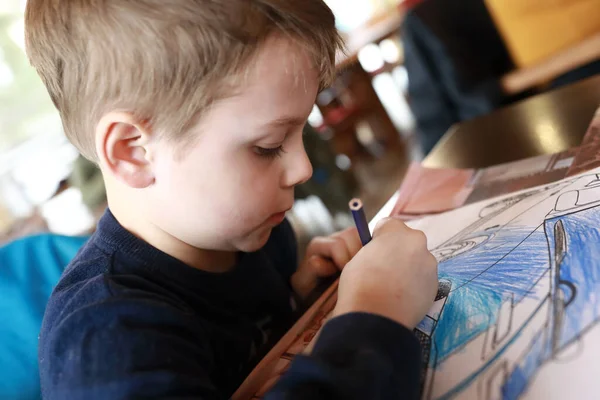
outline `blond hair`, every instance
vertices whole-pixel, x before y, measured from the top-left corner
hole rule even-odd
[[[25,14],[27,55],[42,79],[61,116],[65,133],[82,154],[92,160],[97,160],[94,141],[94,129],[102,115],[111,110],[125,110],[148,122],[156,131],[168,133],[169,137],[182,137],[207,107],[224,94],[223,84],[227,79],[240,73],[260,46],[272,33],[279,32],[295,40],[309,51],[320,74],[322,88],[334,78],[336,53],[342,46],[332,13],[323,0],[28,0]]]

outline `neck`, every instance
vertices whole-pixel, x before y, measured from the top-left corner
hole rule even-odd
[[[210,250],[197,248],[171,235],[155,225],[140,216],[135,210],[127,209],[117,202],[111,202],[109,197],[109,206],[114,216],[121,225],[132,234],[148,243],[154,247],[186,264],[191,267],[208,272],[215,273],[222,273],[230,271],[235,265],[237,261],[237,252]]]

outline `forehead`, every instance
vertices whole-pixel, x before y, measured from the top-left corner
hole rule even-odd
[[[268,39],[249,63],[248,67],[241,77],[234,96],[228,99],[231,106],[251,107],[255,114],[267,113],[276,109],[280,112],[298,112],[298,108],[302,106],[312,108],[319,86],[319,74],[308,51],[298,44],[287,38],[276,36]]]
[[[244,80],[246,85],[251,86],[258,81],[278,79],[280,83],[286,83],[298,86],[318,81],[319,77],[318,71],[313,62],[308,50],[300,44],[289,38],[279,35],[271,35],[260,48],[255,56],[251,61]]]

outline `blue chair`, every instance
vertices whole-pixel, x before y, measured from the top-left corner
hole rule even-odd
[[[86,241],[88,237],[70,237],[48,234],[44,234],[19,239],[0,248],[0,370],[2,374],[0,381],[0,399],[39,399],[41,395],[37,359],[38,337],[46,304],[52,291],[64,269]]]

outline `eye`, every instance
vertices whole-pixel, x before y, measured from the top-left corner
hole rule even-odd
[[[285,152],[282,145],[274,148],[264,148],[256,146],[254,149],[256,153],[257,154],[261,157],[268,159],[273,159],[278,157],[282,155],[281,154]]]

